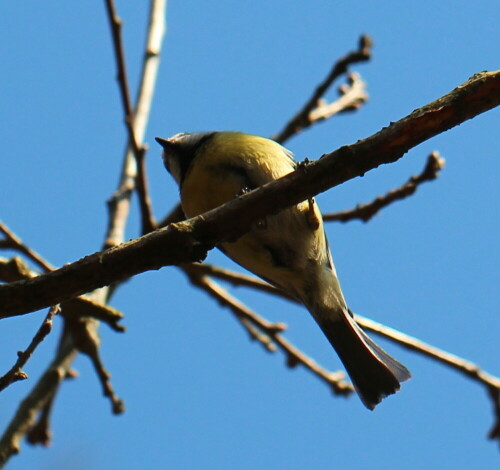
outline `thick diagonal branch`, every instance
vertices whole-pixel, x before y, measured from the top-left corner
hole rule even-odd
[[[274,213],[367,172],[383,164],[397,161],[410,149],[426,140],[500,104],[500,71],[479,73],[451,92],[365,139],[339,149],[312,163],[301,165],[298,170],[280,179],[239,197],[207,213],[178,224],[174,224],[111,249],[93,254],[50,273],[31,279],[0,286],[0,318],[19,315],[58,303],[91,290],[137,274],[164,266],[195,261],[204,258],[206,251],[222,241],[237,238],[247,231],[255,220]]]

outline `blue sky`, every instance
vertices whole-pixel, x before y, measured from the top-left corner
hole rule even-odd
[[[22,446],[22,454],[9,463],[11,469],[125,469],[148,468],[203,469],[379,469],[498,468],[498,447],[485,439],[493,417],[484,389],[452,371],[381,340],[381,344],[411,369],[414,378],[370,414],[356,398],[333,398],[325,386],[303,369],[287,370],[281,354],[269,355],[251,341],[232,317],[201,292],[193,290],[177,268],[165,268],[158,272],[143,274],[121,286],[111,303],[126,313],[127,334],[120,335],[102,327],[102,354],[117,392],[128,407],[124,416],[112,416],[87,359],[81,356],[74,364],[81,377],[63,386],[53,416],[54,441],[50,450]],[[334,60],[354,48],[361,33],[371,34],[375,43],[373,62],[353,67],[366,79],[371,100],[360,112],[332,118],[286,143],[299,159],[314,158],[374,132],[456,87],[477,71],[498,69],[498,25],[500,5],[497,1],[346,2],[222,1],[212,3],[172,0],[167,11],[168,26],[156,96],[147,133],[149,174],[156,217],[164,215],[176,201],[177,189],[163,168],[154,136],[186,131],[236,129],[267,136],[281,129],[327,72]],[[430,151],[439,149],[447,164],[439,180],[422,186],[414,198],[392,205],[369,223],[328,224],[327,231],[344,292],[352,309],[473,361],[494,374],[500,374],[498,342],[499,229],[497,200],[500,163],[498,147],[499,110],[493,110],[415,148],[397,164],[383,167],[318,197],[324,212],[350,208],[403,183],[411,175],[420,172]],[[3,38],[0,113],[2,141],[0,219],[56,266],[75,260],[100,248],[107,221],[105,202],[116,187],[126,137],[104,4],[97,2],[3,2],[0,23]],[[303,308],[240,288],[231,291],[266,318],[289,323],[288,338],[326,367],[337,369],[340,362]],[[147,12],[146,2],[116,1],[124,26],[125,43],[132,90],[137,86]],[[0,421],[4,426],[53,353],[60,323],[25,368],[31,380],[15,384],[0,395]],[[6,371],[15,359],[15,352],[27,345],[45,313],[4,321],[0,330],[1,369]],[[127,234],[131,239],[140,233],[136,201]],[[208,260],[235,269],[220,253],[212,252]]]

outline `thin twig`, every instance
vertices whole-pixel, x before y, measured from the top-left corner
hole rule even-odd
[[[256,289],[266,293],[270,293],[274,294],[277,290],[275,287],[264,281],[254,276],[233,271],[209,264],[205,263],[195,263],[188,266],[184,265],[182,267],[189,270],[191,273],[195,273],[198,275],[207,275],[228,282],[234,286],[242,286]],[[280,296],[287,299],[292,300],[294,299],[284,291],[280,291]]]
[[[490,439],[500,439],[500,378],[488,373],[474,363],[424,342],[416,338],[384,325],[361,315],[355,315],[355,319],[360,326],[365,329],[395,343],[400,346],[439,362],[453,369],[485,387],[492,402],[494,418],[494,423],[489,434]],[[249,319],[254,323],[261,321],[259,317],[235,299],[226,291],[213,282],[207,279],[206,275],[212,275],[237,285],[241,285],[262,290],[285,299],[296,301],[281,290],[276,289],[264,282],[245,275],[225,270],[216,267],[195,264],[183,268],[188,274],[193,284],[203,289],[223,305],[228,306],[240,321],[247,318],[246,314],[250,313]],[[262,319],[262,325],[257,326],[265,333],[264,340],[258,338],[266,347],[270,344],[277,345],[288,353],[288,363],[292,365],[296,361],[305,365],[320,378],[330,383],[328,378],[330,373],[319,367],[308,356],[300,352],[298,358],[293,354],[294,346],[277,333],[282,329],[275,327],[282,324],[272,324]],[[312,364],[304,364],[311,360]],[[249,333],[254,336],[253,332]]]
[[[150,195],[149,186],[147,177],[145,151],[140,154],[137,167],[138,169],[136,183],[136,189],[139,196],[139,200],[141,219],[141,234],[145,234],[153,231],[156,227],[157,223],[153,214],[152,201]],[[143,149],[147,149],[145,145]]]
[[[467,360],[424,342],[418,339],[365,317],[357,314],[355,316],[357,323],[365,329],[385,338],[399,345],[452,368],[469,378],[488,388],[494,388],[500,391],[500,378],[494,376],[484,371],[478,365]]]
[[[29,247],[14,233],[4,224],[0,222],[0,230],[6,237],[6,242],[0,246],[3,248],[7,248],[17,250],[25,255],[39,266],[46,272],[48,272],[54,269],[45,259],[35,251]]]
[[[378,197],[369,203],[357,205],[354,209],[347,210],[339,212],[324,214],[323,221],[336,221],[345,222],[358,219],[367,222],[373,217],[382,209],[394,202],[408,197],[416,192],[420,184],[433,180],[439,177],[439,172],[444,168],[445,160],[441,158],[438,152],[435,151],[429,154],[426,164],[422,172],[418,175],[412,176],[406,183],[399,187],[391,190],[384,195]]]
[[[394,329],[386,326],[366,317],[359,315],[354,315],[358,324],[365,329],[408,349],[412,350],[451,367],[475,381],[488,388],[494,388],[500,391],[500,378],[492,375],[482,370],[478,365],[431,345],[411,336]],[[285,299],[298,303],[297,301],[282,291],[271,286],[264,282],[247,275],[236,273],[208,265],[198,265],[194,264],[187,267],[189,274],[198,276],[205,275],[215,276],[232,283],[258,289],[279,297]],[[187,269],[184,265],[182,269]]]
[[[432,360],[440,363],[453,369],[472,380],[485,387],[492,402],[494,417],[494,423],[489,434],[489,439],[500,439],[500,378],[493,375],[485,371],[478,365],[472,362],[433,346],[418,339],[372,320],[359,315],[355,315],[356,322],[365,329],[383,337],[405,348],[417,353],[425,356]]]
[[[30,428],[26,435],[27,442],[31,445],[39,445],[47,447],[51,444],[52,434],[50,427],[50,422],[51,414],[54,403],[55,395],[53,395],[47,402],[44,407],[40,411],[37,421]]]
[[[254,276],[233,271],[209,264],[205,263],[194,263],[189,265],[182,265],[181,268],[195,280],[204,276],[208,276],[222,280],[227,282],[234,286],[242,286],[252,288],[259,291],[270,294],[277,294],[285,299],[295,301],[289,294],[276,288],[268,283]],[[246,328],[251,338],[260,342],[268,351],[273,352],[276,350],[276,346],[271,337],[265,333],[262,333],[256,328],[245,318],[241,316],[237,316],[243,327]],[[205,289],[210,296],[210,291]]]
[[[323,105],[320,101],[330,87],[337,78],[347,72],[350,65],[356,63],[368,61],[371,57],[372,39],[363,34],[358,41],[358,50],[351,52],[336,62],[326,78],[319,84],[310,98],[297,113],[285,126],[280,132],[272,137],[276,141],[282,143],[317,121],[311,120],[311,112],[317,108],[318,104]]]
[[[26,349],[18,352],[18,358],[16,362],[9,371],[0,378],[0,391],[2,391],[12,383],[21,380],[28,378],[27,374],[21,370],[30,358],[37,347],[45,338],[50,332],[52,328],[52,320],[55,315],[60,312],[60,307],[57,305],[50,308],[44,320]]]
[[[105,0],[109,23],[112,34],[113,44],[115,55],[117,70],[117,78],[125,116],[125,124],[126,124],[131,146],[138,161],[140,153],[145,149],[139,143],[135,135],[134,125],[134,116],[130,97],[128,81],[125,62],[125,57],[122,40],[122,22],[118,15],[114,4],[114,0]]]
[[[134,114],[134,128],[135,134],[142,142],[145,131],[150,112],[154,90],[160,62],[160,57],[162,41],[166,30],[165,16],[166,4],[166,0],[153,0],[150,5],[150,9],[148,31],[141,75],[141,81],[137,98],[137,103]],[[139,195],[142,224],[142,233],[144,234],[156,228],[156,222],[154,218],[152,204],[149,190],[144,156],[138,162],[138,176],[137,188]]]
[[[206,276],[192,273],[186,271],[191,282],[196,286],[207,292],[210,296],[218,301],[222,305],[229,308],[238,320],[244,319],[249,321],[253,324],[267,336],[272,343],[276,344],[286,356],[286,362],[289,368],[293,368],[298,365],[302,365],[316,376],[326,383],[334,394],[343,396],[350,395],[354,390],[351,384],[345,380],[345,375],[342,371],[332,372],[325,369],[283,337],[280,333],[286,329],[285,325],[281,323],[272,323],[264,319],[248,308],[228,293],[228,292]],[[246,327],[245,323],[241,323]]]
[[[265,331],[272,328],[284,330],[287,326],[283,324],[273,324],[261,319],[264,323],[264,331],[255,325],[258,320],[256,320],[257,314],[251,311],[241,304],[237,299],[230,297],[228,293],[224,289],[194,268],[197,265],[192,264],[180,266],[182,270],[187,275],[192,285],[206,291],[211,297],[218,301],[221,306],[228,306],[230,310],[247,332],[251,340],[258,341],[267,351],[272,352],[276,351],[276,347],[271,337]],[[223,300],[224,298],[233,300],[229,304]]]
[[[100,355],[100,339],[94,323],[99,323],[95,320],[85,321],[78,319],[76,320],[67,320],[65,325],[70,332],[78,351],[88,356],[92,363],[97,376],[101,384],[104,396],[108,398],[111,404],[113,414],[120,414],[124,412],[125,408],[123,401],[116,395],[110,381],[111,375],[105,368]]]
[[[9,458],[13,455],[19,453],[20,443],[24,437],[36,423],[37,414],[41,412],[53,399],[58,389],[60,384],[66,376],[76,356],[76,351],[68,338],[62,335],[60,344],[56,355],[52,362],[40,378],[27,396],[21,402],[14,416],[8,425],[0,440],[0,466],[4,465]]]
[[[119,187],[108,204],[110,208],[110,223],[106,240],[106,247],[116,246],[123,237],[125,222],[128,215],[131,191],[136,187],[138,194],[141,211],[142,227],[142,233],[146,233],[154,229],[156,225],[153,214],[151,199],[149,193],[145,167],[145,158],[146,146],[138,143],[143,139],[149,115],[157,74],[162,41],[165,31],[165,18],[166,0],[155,0],[151,2],[147,37],[140,83],[135,114],[132,109],[121,32],[122,23],[116,12],[113,0],[106,0],[106,5],[112,36],[118,73],[117,77],[125,116],[125,122],[129,136],[129,145],[125,156],[121,179]]]
[[[50,410],[62,380],[68,375],[77,353],[72,336],[65,325],[60,341],[57,355],[27,396],[21,403],[14,417],[0,440],[0,465],[4,464],[11,456],[19,451],[19,445],[24,435],[46,436],[45,443],[50,439],[49,420]],[[144,64],[138,96],[134,126],[135,135],[142,141],[149,114],[158,66],[158,58],[165,29],[165,18],[166,0],[151,0],[147,47],[145,58],[149,64]],[[117,204],[110,204],[109,219],[109,226],[105,238],[104,247],[119,245],[125,238],[125,226],[129,211],[129,201],[136,174],[134,157],[128,148],[124,161],[122,173],[118,187],[130,189],[119,195]],[[98,303],[104,303],[108,299],[110,290],[105,288],[96,290],[92,294],[92,300]],[[97,333],[97,322],[90,320],[94,327]],[[40,411],[39,422],[35,423],[36,415]],[[35,438],[36,443],[44,440]],[[36,429],[42,430],[37,434]]]
[[[357,110],[368,100],[368,95],[366,91],[366,84],[357,73],[352,73],[348,75],[348,82],[339,88],[340,97],[332,102],[330,103],[322,99],[318,101],[317,107],[310,112],[307,120],[312,124],[328,119],[333,116],[340,113]]]

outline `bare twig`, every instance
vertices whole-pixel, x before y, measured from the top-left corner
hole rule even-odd
[[[147,42],[143,65],[141,85],[139,89],[138,102],[135,114],[132,108],[129,89],[121,31],[122,23],[117,14],[114,4],[114,0],[105,0],[113,42],[118,73],[117,77],[125,116],[125,123],[127,127],[131,149],[137,163],[133,166],[130,159],[126,157],[122,177],[122,185],[113,200],[116,205],[121,198],[120,194],[127,196],[134,182],[129,180],[129,175],[134,179],[139,198],[142,222],[142,233],[147,233],[155,228],[156,224],[154,219],[151,200],[146,176],[145,163],[146,146],[139,143],[143,137],[149,113],[152,96],[158,68],[161,43],[165,30],[164,14],[165,6],[165,0],[159,0],[151,2]],[[136,119],[140,120],[136,126]]]
[[[488,388],[494,388],[500,391],[500,378],[494,376],[482,370],[478,365],[415,338],[392,328],[388,327],[368,318],[359,315],[355,315],[356,322],[365,329],[396,343],[397,344],[445,365],[452,368],[473,380]]]
[[[204,290],[212,297],[219,301],[222,306],[226,304],[216,296],[218,295],[230,297],[228,293],[207,277],[206,275],[210,274],[236,284],[251,287],[262,284],[263,285],[267,284],[270,289],[275,289],[265,282],[251,276],[242,275],[210,265],[195,263],[180,266],[181,270],[187,275],[193,285]],[[267,334],[259,330],[250,319],[252,316],[256,315],[241,304],[235,299],[231,297],[234,308],[230,307],[230,311],[234,314],[248,333],[251,339],[259,342],[268,352],[273,352],[277,349],[271,337]],[[274,329],[287,328],[282,324],[274,324]],[[271,328],[271,323],[265,323],[266,327]],[[248,282],[243,281],[246,277]],[[257,281],[255,284],[250,281]]]
[[[435,360],[453,368],[459,372],[476,381],[487,388],[493,388],[500,391],[500,378],[494,376],[482,370],[478,365],[454,355],[399,331],[381,324],[369,318],[359,315],[355,315],[356,322],[365,329],[372,332],[406,348]],[[189,265],[190,273],[194,273],[198,276],[203,275],[213,276],[231,283],[234,285],[240,285],[257,289],[285,299],[297,302],[297,301],[284,292],[276,288],[257,278],[204,264]]]
[[[53,270],[54,268],[35,251],[29,247],[14,233],[4,224],[0,222],[0,231],[6,236],[6,240],[1,240],[0,242],[5,242],[0,245],[1,248],[7,248],[16,250],[25,255],[39,266],[46,272]]]
[[[47,448],[50,444],[52,439],[52,433],[50,429],[50,421],[52,409],[53,408],[55,395],[54,394],[40,411],[37,421],[31,426],[26,435],[27,442],[32,445],[41,445]]]
[[[490,399],[491,399],[494,416],[496,417],[494,422],[488,434],[488,439],[500,441],[500,390],[493,388],[488,389]]]
[[[438,152],[434,151],[428,156],[426,164],[422,172],[418,175],[413,176],[403,185],[395,189],[391,190],[382,196],[378,196],[376,199],[369,203],[357,205],[354,209],[339,212],[324,214],[323,221],[336,221],[345,222],[357,219],[367,222],[373,217],[382,209],[394,202],[408,197],[416,192],[419,185],[425,182],[431,181],[438,178],[440,171],[444,168],[445,160],[441,158]]]
[[[494,415],[494,424],[489,434],[490,439],[500,439],[500,378],[492,375],[485,371],[476,364],[472,362],[433,346],[411,336],[381,324],[365,317],[355,315],[355,319],[363,328],[379,335],[394,342],[399,345],[412,351],[425,356],[432,360],[443,364],[453,369],[485,387],[492,402]]]
[[[144,234],[151,232],[156,228],[157,223],[154,217],[147,176],[146,165],[145,152],[141,152],[138,162],[138,170],[137,174],[136,187],[139,199],[141,218],[141,233]]]
[[[286,125],[280,132],[272,137],[276,141],[282,143],[311,125],[319,119],[325,119],[326,117],[315,118],[311,113],[319,107],[324,108],[324,103],[320,101],[330,87],[337,78],[347,72],[350,65],[356,63],[368,61],[371,57],[372,40],[368,36],[364,35],[360,37],[358,44],[358,50],[351,52],[336,62],[327,77],[319,84],[310,98],[290,121]],[[347,107],[352,108],[352,104]]]
[[[0,286],[0,318],[23,314],[63,301],[91,290],[129,277],[141,272],[169,265],[203,260],[208,250],[222,241],[234,239],[246,232],[255,220],[274,213],[367,172],[383,164],[397,161],[411,148],[441,132],[461,123],[500,104],[500,72],[484,72],[474,76],[467,82],[441,98],[415,111],[370,137],[339,149],[310,164],[300,166],[295,172],[238,197],[218,208],[183,222],[171,225],[111,249],[96,253],[49,273],[30,279]]]
[[[192,283],[205,291],[222,305],[229,308],[236,318],[241,321],[243,326],[248,329],[243,320],[247,320],[257,327],[268,339],[263,342],[261,338],[255,336],[250,332],[252,338],[261,341],[266,347],[268,342],[277,345],[280,350],[286,355],[286,362],[289,368],[293,368],[300,364],[327,384],[334,394],[343,396],[351,394],[354,390],[351,384],[345,380],[345,375],[342,371],[332,372],[325,369],[283,337],[280,333],[286,329],[285,325],[281,323],[272,323],[264,319],[248,308],[232,296],[224,289],[204,275],[194,274],[188,270],[185,270]],[[268,351],[274,351],[274,348],[265,347]]]
[[[183,265],[182,267],[191,273],[199,275],[207,275],[228,282],[234,286],[243,286],[256,289],[266,293],[276,293],[277,289],[268,283],[254,276],[233,271],[209,264],[203,263],[197,263],[187,266]],[[286,299],[293,300],[293,298],[283,291],[279,291],[281,296]]]
[[[28,347],[23,351],[18,351],[18,358],[16,362],[10,370],[0,378],[0,391],[4,389],[14,382],[25,379],[28,377],[26,373],[21,370],[25,365],[37,347],[45,338],[50,332],[52,328],[52,319],[60,310],[59,306],[57,305],[50,308],[43,322],[34,336]]]
[[[10,456],[19,451],[19,443],[27,432],[31,443],[47,443],[50,438],[49,421],[51,407],[62,380],[70,373],[72,363],[77,353],[73,337],[65,325],[59,345],[58,352],[52,363],[21,404],[0,441],[0,465],[4,464]],[[165,30],[165,18],[166,0],[151,0],[147,44],[133,125],[136,139],[142,141],[149,114],[158,66],[160,49]],[[105,238],[104,247],[119,245],[125,238],[125,226],[129,211],[129,201],[134,185],[137,171],[134,157],[131,153],[129,145],[124,161],[123,168],[115,203],[110,203],[109,220],[109,227]],[[105,303],[110,293],[110,289],[99,289],[92,293],[92,300],[98,303]],[[88,318],[85,323],[96,333],[98,322]],[[113,411],[120,411],[121,401],[112,398]],[[39,411],[39,421],[35,425],[35,418]],[[104,379],[103,369],[97,372]],[[104,392],[109,396],[109,389]]]
[[[63,335],[58,351],[55,358],[30,392],[20,404],[15,414],[0,440],[0,467],[13,455],[18,453],[20,448],[20,442],[35,424],[37,415],[52,401],[57,391],[60,384],[65,378],[76,355],[76,351],[67,337]]]
[[[478,365],[431,345],[411,336],[360,315],[355,315],[356,322],[365,329],[399,345],[450,367],[482,385],[489,390],[496,390],[496,394],[500,394],[500,379],[482,370]],[[208,265],[194,265],[182,266],[195,279],[208,275],[220,278],[236,285],[241,285],[261,290],[288,300],[297,301],[280,290],[275,288],[264,282],[250,276],[237,273]],[[229,294],[223,294],[230,298]]]
[[[97,319],[106,323],[109,327],[118,332],[125,332],[125,327],[118,323],[123,319],[124,315],[119,311],[108,305],[100,303],[87,296],[81,296],[61,303],[63,317],[77,318],[86,317],[91,317]],[[20,257],[15,257],[11,259],[0,258],[0,281],[9,282],[36,277],[39,274],[29,269]],[[39,258],[44,262],[43,258]]]
[[[316,108],[309,113],[308,120],[311,124],[328,119],[333,116],[340,113],[357,110],[364,103],[368,100],[368,95],[366,91],[366,83],[361,79],[359,75],[355,73],[348,74],[348,82],[339,88],[340,97],[334,101],[330,103],[323,99],[319,100]]]
[[[75,346],[80,352],[88,356],[93,365],[102,387],[104,396],[108,398],[112,406],[112,410],[114,414],[121,414],[124,410],[124,405],[121,399],[116,396],[110,382],[111,375],[106,370],[102,362],[99,351],[100,343],[100,339],[96,329],[93,323],[99,323],[95,320],[83,321],[80,319],[67,319],[65,325],[71,333]]]
[[[166,0],[153,0],[150,5],[150,10],[148,30],[141,77],[141,81],[137,98],[137,103],[134,114],[134,130],[136,135],[141,141],[144,137],[144,134],[149,116],[160,60],[161,45],[166,29],[165,18]],[[142,223],[142,233],[144,234],[156,228],[156,223],[153,214],[152,204],[148,187],[148,183],[144,157],[138,163],[138,180],[137,187],[139,195]]]
[[[139,143],[135,135],[134,124],[134,115],[131,102],[127,75],[126,71],[125,58],[123,47],[121,32],[122,28],[122,22],[117,13],[114,4],[114,0],[105,0],[110,28],[112,33],[113,45],[115,54],[116,64],[118,72],[117,78],[125,116],[125,124],[126,124],[131,146],[138,161],[139,159],[138,155],[145,151]]]

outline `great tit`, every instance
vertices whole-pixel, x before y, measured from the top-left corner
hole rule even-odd
[[[369,338],[355,322],[344,298],[329,249],[320,210],[312,198],[255,223],[250,231],[235,241],[221,243],[219,249],[237,263],[300,301],[309,311],[341,359],[361,400],[367,408],[372,409],[385,397],[398,391],[402,382],[410,378],[410,372]],[[179,133],[167,139],[156,138],[163,148],[163,162],[179,186],[182,208],[187,217],[193,217],[215,208],[244,193],[293,172],[297,166],[291,152],[273,140],[238,132]]]

